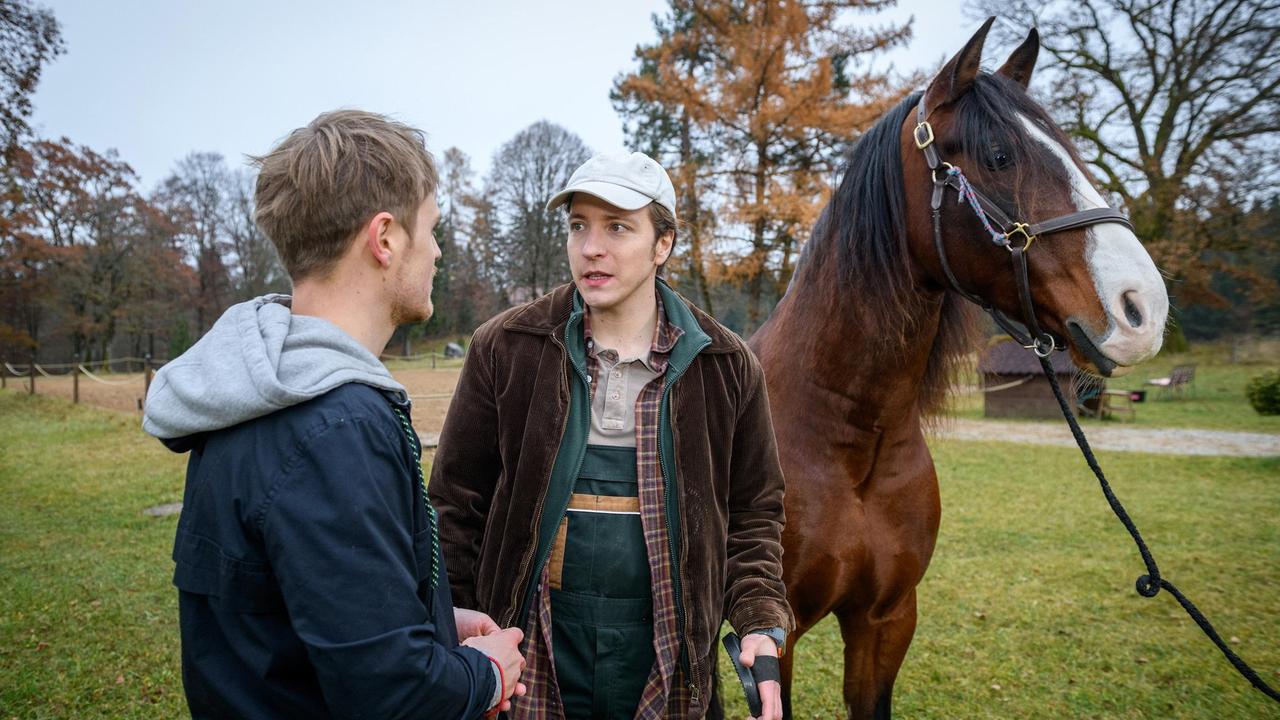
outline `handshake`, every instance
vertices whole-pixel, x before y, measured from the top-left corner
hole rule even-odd
[[[481,651],[489,657],[498,670],[501,686],[497,702],[491,710],[489,716],[509,710],[512,696],[523,696],[526,691],[525,685],[519,682],[519,677],[525,666],[525,660],[518,650],[523,638],[523,631],[514,627],[502,629],[486,614],[479,611],[455,608],[454,613],[458,634],[461,644]]]

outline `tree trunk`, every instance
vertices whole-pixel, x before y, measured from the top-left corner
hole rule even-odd
[[[697,187],[697,170],[694,159],[691,135],[691,122],[686,111],[682,111],[681,120],[681,167],[685,175],[682,189],[684,222],[688,230],[689,246],[688,263],[695,296],[700,297],[702,309],[710,315],[714,315],[712,300],[704,272],[700,205]]]
[[[756,218],[753,224],[753,231],[750,273],[748,310],[747,314],[748,326],[745,332],[752,332],[759,326],[760,314],[760,304],[767,251],[765,237],[766,222],[763,211],[768,173],[765,156],[768,147],[763,143],[757,143],[756,158],[754,197],[756,209]]]
[[[776,296],[781,297],[785,292],[789,284],[793,272],[792,261],[792,251],[795,241],[794,237],[789,232],[781,238],[781,249],[782,253],[781,264],[775,286],[775,292]]]

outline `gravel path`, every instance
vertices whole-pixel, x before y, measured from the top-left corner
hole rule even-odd
[[[1259,457],[1280,456],[1280,435],[1271,434],[1171,428],[1142,428],[1092,425],[1084,429],[1087,439],[1093,449],[1163,454]],[[1072,447],[1076,444],[1066,424],[953,419],[933,434],[947,439],[967,441],[991,441]],[[425,448],[434,448],[438,441],[438,434],[424,433],[421,438]]]
[[[1092,425],[1084,429],[1088,441],[1094,449],[1182,455],[1213,455],[1259,457],[1280,456],[1280,435],[1176,428],[1139,428],[1110,425]],[[937,430],[936,435],[943,438],[970,441],[993,441],[1075,447],[1075,442],[1066,423],[1009,422],[965,419],[953,419]]]

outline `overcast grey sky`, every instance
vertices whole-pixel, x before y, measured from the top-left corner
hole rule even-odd
[[[67,52],[47,67],[36,94],[33,126],[45,137],[65,136],[101,152],[113,147],[141,176],[144,188],[151,189],[187,152],[216,150],[238,164],[246,153],[262,153],[284,134],[323,111],[343,106],[385,112],[428,132],[430,149],[438,155],[449,146],[459,146],[483,173],[496,148],[530,123],[546,118],[579,134],[594,151],[619,150],[623,145],[622,126],[608,99],[614,77],[633,68],[634,46],[654,41],[651,15],[666,8],[665,0],[572,0],[540,3],[514,0],[375,2],[224,0],[218,2],[158,1],[43,0],[61,22]],[[856,17],[875,24],[915,17],[915,36],[909,47],[885,58],[899,69],[932,68],[960,47],[979,24],[962,16],[959,2],[907,0],[891,12]]]

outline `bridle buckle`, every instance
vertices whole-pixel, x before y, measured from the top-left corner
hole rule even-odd
[[[1013,229],[1005,233],[1005,237],[1006,241],[1010,241],[1014,235],[1021,234],[1024,238],[1025,242],[1022,248],[1024,252],[1030,247],[1036,238],[1036,236],[1030,233],[1029,225],[1025,223],[1015,223]],[[1012,250],[1012,244],[1007,242],[1005,246]]]
[[[935,139],[934,133],[930,124],[926,120],[918,123],[913,132],[913,138],[918,149],[923,150],[933,143]]]

